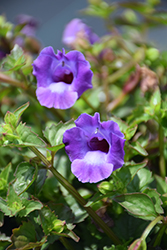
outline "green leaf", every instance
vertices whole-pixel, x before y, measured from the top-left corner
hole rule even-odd
[[[5,214],[10,216],[10,217],[15,215],[18,212],[24,208],[23,204],[22,204],[21,200],[15,192],[15,191],[12,185],[9,186],[9,191],[7,197],[7,202],[1,200],[1,203],[0,208],[2,205],[2,210]],[[5,206],[7,206],[7,210],[6,208]],[[10,214],[9,212],[10,210]]]
[[[44,184],[47,177],[46,174],[47,174],[47,170],[45,169],[38,169],[38,170],[35,180],[30,187],[29,186],[28,192],[32,194],[32,195],[39,194],[39,191],[40,193],[42,187]]]
[[[12,242],[12,246],[11,244],[7,249],[8,250],[15,250],[17,249],[22,250],[26,250],[31,249],[42,246],[45,242],[46,241],[46,237],[44,237],[40,240],[42,241],[37,241],[37,237],[35,229],[32,223],[30,221],[28,222],[23,222],[23,225],[22,225],[18,228],[13,229],[13,234],[11,238]]]
[[[74,220],[74,216],[71,209],[67,206],[65,206],[65,205],[61,203],[60,205],[60,203],[58,204],[50,202],[49,201],[48,205],[51,210],[55,211],[55,213],[58,217],[61,220],[65,220],[67,224],[68,223],[72,223]]]
[[[150,101],[150,106],[154,111],[155,114],[158,113],[161,107],[161,96],[159,88],[157,88],[155,92],[153,94]]]
[[[25,217],[30,213],[35,210],[41,210],[41,209],[43,206],[41,202],[36,200],[32,200],[22,199],[22,204],[24,205],[24,209],[22,209],[22,210],[18,212],[18,215],[21,217]]]
[[[52,151],[56,151],[64,147],[64,145],[62,141],[63,139],[63,135],[65,131],[75,126],[75,124],[73,120],[71,120],[63,124],[62,122],[58,123],[57,125],[53,124],[52,123],[51,127],[46,127],[45,131],[43,133],[45,137],[48,141],[50,143],[51,147],[49,145],[47,148]]]
[[[9,111],[8,110],[4,118],[5,123],[10,125],[10,126],[12,130],[13,132],[16,127],[17,121],[17,120],[16,116],[12,113]]]
[[[129,143],[129,147],[136,151],[137,153],[141,155],[146,156],[148,155],[147,151],[144,149],[138,141],[134,142],[133,141],[130,145]]]
[[[28,107],[29,106],[29,102],[28,102],[24,104],[14,111],[14,114],[17,119],[17,123],[19,120],[19,119],[23,113]]]
[[[17,133],[18,133],[19,139],[19,140],[15,142],[17,143],[13,143],[13,146],[21,146],[25,147],[29,146],[44,147],[46,146],[45,142],[36,134],[33,132],[32,132],[30,127],[25,126],[25,124],[20,123],[16,129]]]
[[[10,55],[7,56],[4,61],[3,65],[3,69],[7,71],[14,71],[19,70],[24,64],[25,66],[25,62],[26,62],[22,48],[20,47],[19,47],[16,43],[14,47],[11,51]]]
[[[103,18],[108,18],[111,13],[116,9],[116,6],[107,4],[106,2],[102,2],[98,5],[89,5],[89,7],[83,10],[83,13],[87,15],[93,16],[97,16]]]
[[[157,216],[157,214],[153,203],[151,199],[146,194],[138,193],[132,193],[128,194],[124,194],[116,197],[113,199],[117,202],[126,209],[127,209],[127,211],[136,217],[146,220],[152,220],[156,218]]]
[[[115,226],[114,227],[114,233],[115,231],[116,235],[119,235],[119,239],[123,241],[123,242],[125,241],[130,243],[133,240],[131,239],[136,239],[140,237],[147,226],[148,226],[149,222],[150,221],[143,220],[130,215],[131,214],[127,213],[123,212],[125,213],[121,213],[119,217],[117,217],[114,221]],[[129,243],[128,245],[130,245]],[[126,226],[123,226],[124,225]]]
[[[10,243],[11,245],[11,241],[10,237],[9,237],[2,233],[2,235],[0,232],[0,250],[4,250],[8,248],[7,247]]]
[[[157,11],[151,14],[152,15],[147,15],[145,16],[146,20],[151,22],[151,24],[155,24],[153,23],[158,24],[167,25],[167,12],[165,11]]]
[[[10,216],[11,214],[11,212],[7,204],[7,202],[0,197],[0,211],[2,211],[6,216]]]
[[[5,123],[10,125],[11,128],[14,133],[14,131],[15,129],[19,120],[19,119],[25,110],[28,108],[29,104],[28,101],[27,103],[23,105],[14,111],[14,113],[12,113],[9,111],[8,110],[4,118]]]
[[[53,147],[47,146],[46,148],[51,151],[53,152],[57,152],[59,150],[64,147],[64,144],[62,143],[56,146],[51,146]]]
[[[15,173],[16,179],[16,180],[13,185],[14,188],[16,193],[19,195],[26,191],[32,184],[35,180],[37,173],[37,168],[36,168],[29,163],[27,162],[22,162],[24,163],[20,163],[17,168]]]
[[[160,195],[161,193],[161,199],[163,203],[164,208],[166,205],[167,207],[167,184],[165,180],[161,177],[157,175],[155,175],[156,184],[157,188],[157,191]]]
[[[160,198],[160,194],[154,189],[150,189],[148,188],[144,190],[143,193],[147,194],[152,200],[154,204],[156,212],[160,214],[163,214],[164,212],[161,206],[162,204],[162,202]]]
[[[0,190],[2,190],[6,191],[6,190],[8,186],[7,183],[8,185],[9,172],[10,174],[11,168],[11,163],[10,163],[1,171],[0,176]]]
[[[129,125],[130,123],[130,127],[132,127],[143,122],[147,122],[150,119],[152,119],[152,115],[151,117],[147,112],[146,114],[144,108],[146,105],[146,103],[143,103],[143,105],[140,105],[133,109],[132,113],[127,119]]]
[[[141,168],[134,177],[132,181],[128,184],[127,188],[128,192],[137,192],[142,191],[143,188],[147,187],[147,185],[153,181],[152,174],[153,173],[146,168]]]
[[[122,2],[118,3],[120,7],[131,9],[132,9],[139,12],[139,13],[143,14],[147,14],[152,13],[153,9],[153,7],[145,3],[137,2],[134,3],[133,1],[129,1],[127,2]]]
[[[136,123],[134,126],[128,126],[128,124],[124,122],[124,121],[119,118],[115,117],[113,117],[110,119],[118,124],[121,131],[125,136],[125,137],[126,140],[130,140],[134,135],[136,131],[138,126],[137,125]]]
[[[106,247],[106,246],[102,249],[105,250],[127,250],[128,245],[127,247],[128,244],[127,241],[126,243],[119,245],[115,245],[117,246],[113,245],[110,247]]]
[[[1,172],[0,174],[0,178],[2,178],[6,180],[7,181],[9,176],[10,170],[11,172],[11,168],[12,166],[10,162]]]
[[[121,180],[125,187],[129,186],[128,185],[133,179],[138,172],[140,170],[146,166],[147,164],[147,162],[137,163],[137,164],[133,162],[129,163],[126,163],[128,164],[124,166],[114,173],[117,177],[118,178]]]
[[[2,227],[4,223],[4,215],[0,210],[0,227]]]
[[[45,206],[41,209],[40,214],[41,222],[43,230],[46,235],[50,234],[51,231],[56,231],[58,233],[62,232],[64,228],[64,221],[58,220],[56,215],[55,215],[54,211],[52,211],[46,206]]]
[[[74,196],[68,195],[65,198],[65,199],[67,203],[70,207],[75,216],[74,223],[77,223],[81,222],[85,220],[85,217],[86,219],[88,215],[86,211],[78,205],[73,197]]]
[[[12,30],[13,24],[9,22],[6,22],[6,18],[2,15],[0,17],[0,36],[5,37],[8,32]]]
[[[132,192],[133,191],[132,189],[134,188],[129,188],[128,186],[131,182],[139,170],[145,167],[147,163],[148,162],[139,163],[137,164],[133,162],[131,162],[114,172],[113,173],[111,177],[113,178],[109,181],[104,181],[99,184],[98,187],[99,191],[104,195],[97,194],[91,198],[87,204],[88,205],[86,206],[91,205],[100,200],[101,200],[106,197],[110,197],[112,199],[116,196],[120,194],[125,192],[126,188],[128,188],[128,191]]]

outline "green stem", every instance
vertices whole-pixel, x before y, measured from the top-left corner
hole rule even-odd
[[[160,221],[164,219],[164,217],[163,216],[159,216],[153,220],[147,227],[144,231],[141,237],[141,240],[145,240],[150,232],[156,224]]]
[[[126,95],[127,94],[122,91],[119,96],[110,103],[109,103],[107,107],[107,111],[111,111],[110,112],[112,111],[119,106],[120,103],[122,103],[126,96]]]
[[[21,88],[26,90],[27,88],[24,83],[11,78],[11,77],[8,76],[2,73],[0,73],[0,82],[8,83],[9,84],[13,86]]]
[[[67,250],[75,250],[73,247],[65,237],[60,237],[60,239],[59,239],[63,245]]]
[[[163,235],[167,227],[167,224],[163,224],[159,231],[157,236],[153,245],[153,247],[159,246]]]
[[[160,174],[162,178],[165,178],[166,174],[166,166],[164,154],[164,132],[162,127],[160,123],[159,126],[159,148],[160,156],[159,160]]]
[[[86,206],[86,202],[87,203],[85,200],[71,184],[58,172],[46,158],[38,149],[34,147],[30,147],[30,148],[43,162],[56,178],[77,201],[88,213],[92,218],[106,234],[112,240],[115,245],[121,244],[121,242],[119,239],[113,232],[104,222],[96,213],[90,206]]]

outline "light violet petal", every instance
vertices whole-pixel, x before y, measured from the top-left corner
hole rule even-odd
[[[66,26],[64,31],[62,40],[64,44],[65,44],[68,46],[75,47],[75,41],[76,43],[78,38],[87,40],[91,44],[92,44],[99,40],[99,37],[94,33],[93,33],[92,29],[88,26],[80,19],[76,19],[78,18],[71,20]]]
[[[92,152],[88,152],[83,159],[77,159],[72,162],[71,168],[72,172],[79,180],[80,181],[84,183],[86,182],[95,183],[100,181],[110,176],[113,170],[113,164],[111,163],[107,163],[106,160],[106,154],[100,151],[90,151]]]
[[[79,19],[76,18],[74,19],[67,24],[63,33],[63,36],[62,40],[64,44],[70,45],[75,41],[77,33],[78,32],[81,30],[84,30],[85,24]]]
[[[78,97],[77,93],[69,90],[68,86],[67,86],[67,90],[64,85],[66,85],[65,83],[53,83],[55,84],[51,84],[48,88],[38,87],[36,94],[39,101],[42,106],[45,106],[49,108],[53,107],[57,109],[67,109],[74,105],[74,104]]]

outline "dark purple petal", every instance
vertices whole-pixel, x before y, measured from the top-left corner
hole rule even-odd
[[[120,138],[113,134],[111,134],[112,140],[112,146],[108,154],[107,160],[108,162],[112,162],[112,163],[114,166],[113,171],[121,167],[124,163],[124,153],[125,155],[124,149],[125,139]]]
[[[69,108],[73,105],[83,92],[92,87],[92,83],[91,82],[93,74],[90,68],[90,64],[86,61],[84,56],[81,52],[77,51],[72,51],[66,54],[65,53],[64,49],[62,51],[58,51],[56,55],[52,47],[48,47],[43,49],[38,57],[33,64],[33,73],[37,79],[37,92],[36,90],[37,97],[41,105],[51,108],[52,107],[60,109],[65,109]]]
[[[86,138],[85,137],[85,132],[80,129],[76,127],[74,127],[69,130],[65,131],[63,138],[63,142],[66,146],[65,148],[66,152],[68,155],[71,161],[75,160],[76,159],[82,159],[89,150],[89,149]]]
[[[97,137],[92,137],[94,138],[90,139],[89,144],[88,144],[91,150],[94,151],[100,150],[102,152],[108,153],[109,149],[109,145],[107,141],[104,139]]]

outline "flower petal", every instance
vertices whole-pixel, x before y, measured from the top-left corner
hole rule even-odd
[[[85,25],[80,19],[76,18],[74,19],[67,24],[64,31],[62,40],[64,44],[66,44],[70,46],[75,41],[77,34],[80,30],[84,30]]]
[[[125,156],[124,147],[125,139],[121,139],[115,135],[113,134],[111,134],[112,140],[112,147],[111,147],[109,152],[107,156],[107,162],[113,162],[111,163],[115,166],[114,167],[113,171],[123,166],[124,162],[124,154]]]
[[[82,53],[78,51],[69,51],[65,56],[65,63],[70,67],[72,72],[75,77],[75,79],[73,83],[73,89],[78,92],[78,96],[79,96],[86,90],[93,87],[91,80],[92,82],[93,73],[90,69],[90,65],[88,61],[87,61]]]
[[[68,155],[71,161],[75,160],[76,159],[80,159],[84,158],[85,154],[90,150],[88,146],[84,131],[79,128],[75,127],[68,130],[66,130],[63,136],[63,143],[65,144],[65,148],[66,152]]]
[[[76,126],[84,130],[84,131],[86,135],[86,136],[90,137],[92,133],[94,133],[99,126],[100,122],[100,118],[99,113],[95,113],[94,117],[91,116],[85,113],[83,114],[81,114],[75,122]]]
[[[71,86],[62,82],[58,82],[60,83],[53,83],[49,85],[50,86],[46,88],[42,87],[38,87],[36,91],[37,98],[42,106],[45,106],[49,108],[53,107],[57,109],[67,109],[74,105],[75,101],[78,99],[78,95],[77,92],[71,91],[69,91],[69,87]]]
[[[107,154],[100,151],[90,151],[89,153],[88,151],[83,159],[77,159],[73,161],[71,166],[72,172],[79,180],[80,181],[84,183],[86,182],[95,183],[100,181],[104,179],[109,177],[113,170],[113,164],[111,163],[107,163],[106,160]]]

